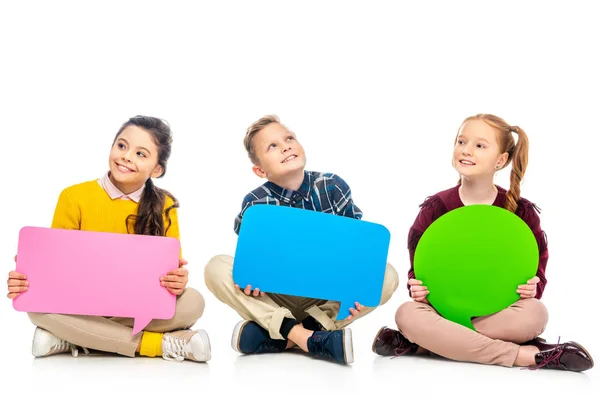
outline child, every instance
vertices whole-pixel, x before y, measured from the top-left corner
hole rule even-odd
[[[339,308],[338,302],[260,292],[260,288],[248,287],[240,289],[232,279],[233,257],[219,254],[210,260],[205,270],[206,285],[217,298],[237,311],[244,320],[239,322],[234,329],[232,337],[232,347],[240,353],[249,354],[281,352],[296,345],[313,356],[343,364],[353,363],[353,353],[351,331],[344,326],[374,310],[357,303],[350,310],[351,314],[346,320],[335,321]],[[335,214],[357,219],[362,218],[362,212],[353,202],[350,189],[342,179],[334,174],[304,171],[306,160],[304,150],[294,134],[284,126],[276,116],[270,115],[258,120],[248,128],[244,142],[245,147],[253,164],[252,170],[258,176],[269,181],[247,195],[244,199],[241,211],[235,221],[234,230],[238,235],[244,212],[254,204],[269,204],[306,209]],[[385,275],[381,304],[387,302],[398,286],[397,272],[388,263]]]
[[[177,213],[178,201],[168,192],[154,186],[152,179],[164,176],[171,151],[172,138],[170,127],[160,119],[138,115],[124,123],[115,137],[109,157],[109,171],[100,179],[77,184],[62,191],[59,197],[51,228],[166,236],[180,239]],[[29,317],[36,326],[32,348],[33,356],[38,357],[71,351],[74,357],[78,354],[77,345],[87,352],[87,348],[134,357],[136,353],[151,357],[161,354],[164,359],[181,361],[185,359],[202,362],[210,359],[210,343],[206,332],[202,330],[193,331],[188,329],[203,315],[204,299],[198,291],[186,287],[188,280],[187,261],[180,259],[178,266],[161,278],[161,285],[170,292],[177,295],[175,316],[169,320],[153,320],[146,327],[146,331],[131,336],[132,318],[30,313]],[[13,299],[29,288],[25,275],[11,270],[8,281],[8,297]]]
[[[460,127],[455,142],[453,165],[460,175],[460,181],[458,185],[426,199],[409,233],[408,240],[411,267],[408,273],[408,288],[413,301],[402,304],[396,314],[396,321],[399,331],[383,327],[377,334],[373,343],[373,351],[380,355],[424,354],[431,352],[453,360],[502,365],[580,371],[593,367],[593,359],[582,346],[574,342],[558,344],[548,344],[537,336],[544,331],[548,318],[547,310],[540,300],[546,284],[545,270],[548,258],[548,252],[545,234],[541,227],[536,205],[520,196],[520,185],[528,163],[528,139],[524,131],[518,127],[509,125],[502,119],[493,115],[481,114],[467,118]],[[473,204],[485,204],[503,207],[519,216],[531,229],[537,241],[539,250],[539,263],[536,275],[515,289],[520,295],[520,300],[509,307],[492,315],[477,317],[472,320],[476,331],[447,320],[440,316],[427,300],[428,291],[426,283],[415,279],[413,265],[415,250],[422,234],[440,216],[459,207]],[[494,173],[512,163],[509,191],[493,184]],[[514,132],[519,139],[515,142],[513,136]]]

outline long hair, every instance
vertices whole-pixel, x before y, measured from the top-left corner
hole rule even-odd
[[[172,209],[179,207],[179,203],[175,197],[169,192],[154,185],[152,178],[148,178],[135,215],[129,215],[125,222],[127,226],[127,231],[131,233],[155,236],[165,236],[171,225],[171,220],[169,214]],[[166,174],[167,162],[171,154],[172,144],[172,135],[171,130],[168,124],[160,119],[152,117],[139,115],[131,118],[121,126],[114,139],[113,146],[119,136],[126,127],[134,125],[150,133],[158,149],[158,163],[162,168],[162,172],[158,179]],[[173,200],[173,204],[164,211],[164,219],[163,216],[163,211],[167,195]],[[164,222],[165,218],[168,222],[166,228]]]
[[[492,127],[497,131],[497,137],[500,149],[500,153],[508,152],[508,160],[502,168],[512,162],[512,166],[510,176],[510,187],[507,193],[504,208],[512,212],[517,209],[517,203],[520,198],[520,185],[523,179],[528,163],[528,158],[529,142],[526,134],[519,126],[511,126],[503,119],[497,116],[490,114],[479,114],[466,118],[461,125],[461,128],[467,121],[474,120],[480,120],[486,123]],[[518,134],[518,139],[515,143],[512,133]]]

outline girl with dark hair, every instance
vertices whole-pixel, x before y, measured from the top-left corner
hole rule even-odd
[[[173,237],[179,240],[179,228],[177,214],[178,202],[172,194],[155,186],[152,179],[164,176],[171,152],[172,138],[170,126],[160,119],[146,116],[136,116],[124,123],[115,136],[109,157],[109,171],[100,179],[86,182],[64,189],[59,197],[52,224],[52,228]],[[152,357],[159,355],[168,360],[208,361],[211,355],[209,338],[205,330],[189,330],[203,314],[205,300],[197,290],[186,287],[188,280],[187,261],[181,258],[177,267],[161,278],[161,285],[170,292],[177,295],[175,316],[169,320],[153,320],[146,326],[146,330],[131,336],[132,318],[33,313],[29,313],[30,320],[37,326],[34,336],[32,350],[34,356],[39,357],[71,351],[75,357],[78,353],[78,347],[125,355],[133,358],[136,354]],[[11,270],[8,279],[8,297],[12,299],[29,288],[26,276]]]

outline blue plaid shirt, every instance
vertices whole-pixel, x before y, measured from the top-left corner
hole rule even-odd
[[[285,206],[317,211],[359,219],[363,216],[362,212],[353,202],[350,188],[344,180],[335,174],[305,171],[303,181],[298,191],[285,189],[269,181],[252,191],[244,198],[241,211],[235,219],[234,230],[238,235],[245,210],[255,204],[269,204]]]

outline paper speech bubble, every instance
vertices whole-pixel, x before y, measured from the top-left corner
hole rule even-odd
[[[422,236],[415,251],[414,262],[415,277],[423,282],[430,292],[428,299],[434,308],[445,318],[474,330],[471,318],[496,313],[516,302],[521,297],[516,292],[518,285],[523,284],[536,275],[539,257],[537,242],[530,228],[521,218],[505,209],[499,207],[486,205],[473,205],[458,208],[443,215],[431,224]]]
[[[243,288],[248,284],[265,292],[336,301],[341,302],[337,319],[341,320],[350,315],[349,308],[355,308],[354,302],[371,307],[379,306],[387,262],[390,234],[384,226],[377,224],[325,213],[287,207],[267,205],[254,205],[245,212],[236,248],[233,271],[234,282]]]
[[[178,239],[165,237],[32,227],[23,227],[19,234],[16,271],[25,274],[29,283],[29,289],[13,300],[13,308],[18,311],[103,316],[134,317],[133,335],[139,332],[153,319],[170,319],[174,316],[176,296],[160,285],[160,277],[169,271],[177,268],[179,262],[180,246]]]

